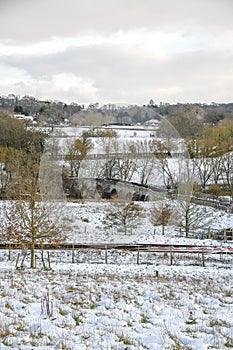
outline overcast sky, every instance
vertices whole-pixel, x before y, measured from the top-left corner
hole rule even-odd
[[[151,98],[156,102],[229,102],[233,100],[233,0],[84,0],[42,0],[38,1],[26,0],[0,0],[0,95],[16,94],[22,96],[26,94],[41,98],[46,98],[87,104],[92,102],[142,104],[147,103]]]

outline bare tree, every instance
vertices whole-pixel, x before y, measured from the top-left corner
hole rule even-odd
[[[166,142],[156,141],[151,144],[151,148],[153,151],[154,156],[161,171],[163,175],[163,179],[165,186],[175,188],[177,185],[177,181],[178,181],[175,173],[173,173],[169,164],[168,158],[171,154],[171,144],[170,142]]]
[[[224,181],[226,184],[232,197],[233,197],[233,153],[231,152],[227,152],[221,157],[223,173],[223,177]]]
[[[164,235],[165,230],[165,226],[167,226],[173,213],[173,212],[172,208],[170,204],[166,202],[163,202],[163,203],[153,207],[151,210],[150,220],[153,226],[162,226],[162,234]]]
[[[202,131],[198,137],[192,139],[187,142],[188,148],[192,159],[195,166],[195,171],[203,189],[205,189],[207,184],[213,179],[216,185],[220,179],[225,177],[228,183],[229,178],[227,174],[229,174],[231,159],[230,155],[232,150],[233,132],[233,122],[226,122],[228,123],[223,123],[215,127],[205,126]]]
[[[148,182],[152,174],[156,164],[155,157],[153,157],[153,152],[151,149],[150,143],[146,139],[145,141],[137,142],[135,145],[136,149],[137,165],[137,172],[140,178],[140,183],[144,185],[146,185]]]
[[[35,246],[39,244],[42,248],[44,243],[50,243],[59,244],[64,238],[61,229],[61,212],[62,208],[56,203],[42,202],[38,191],[39,187],[38,168],[38,162],[28,169],[27,170],[31,172],[24,178],[25,180],[21,182],[19,189],[18,195],[16,200],[12,200],[5,213],[6,223],[6,230],[3,238],[9,243],[16,243],[20,246],[28,248],[30,250],[31,260],[30,267],[35,269]]]
[[[114,145],[114,151],[116,154],[115,161],[116,159],[116,170],[118,174],[118,178],[121,180],[126,181],[131,181],[131,180],[137,169],[137,160],[135,156],[135,146],[126,143],[122,144],[121,148],[119,148],[119,144],[115,142]],[[120,153],[120,157],[116,155]]]
[[[123,227],[124,232],[126,235],[129,228],[134,228],[137,224],[139,222],[140,218],[142,215],[143,211],[142,207],[132,202],[128,203],[117,203],[113,204],[111,209],[110,210],[106,215],[105,220],[107,223],[108,227],[111,226]]]
[[[211,158],[201,157],[199,157],[192,160],[195,166],[195,172],[197,176],[200,181],[201,185],[202,188],[205,189],[207,184],[211,179],[214,173],[213,163]]]
[[[206,216],[206,208],[204,207],[199,206],[192,203],[189,198],[182,197],[184,198],[179,200],[178,209],[179,214],[180,212],[180,224],[184,227],[185,231],[185,237],[189,237],[191,230],[195,228],[195,229],[202,228],[203,226],[203,222],[204,218],[206,222],[207,217]]]
[[[212,160],[213,176],[213,179],[215,184],[218,184],[219,180],[222,178],[224,170],[223,165],[222,157],[220,156],[218,157],[214,157],[210,160]]]
[[[18,180],[18,176],[20,173],[22,169],[22,167],[25,162],[27,155],[24,154],[22,150],[18,150],[11,147],[0,147],[0,194],[2,193],[3,196],[12,198],[13,192],[13,188],[15,188],[16,183]]]
[[[113,179],[118,177],[117,164],[117,162],[115,158],[112,158],[105,161],[104,162],[101,166],[97,173],[97,177],[102,178],[106,178]]]
[[[7,188],[9,185],[11,179],[11,175],[10,173],[6,171],[6,168],[5,163],[2,162],[2,158],[0,161],[0,198],[6,197],[6,194]]]
[[[135,154],[135,146],[131,144],[125,143],[120,145],[114,137],[111,141],[106,144],[105,143],[106,160],[99,171],[99,177],[105,177],[119,179],[125,181],[131,181],[131,180],[137,169],[137,160]]]
[[[73,142],[69,144],[68,148],[68,152],[66,156],[65,157],[65,162],[69,164],[70,170],[70,174],[72,177],[74,176],[78,177],[79,175],[80,168],[83,161],[87,155],[91,148],[91,144],[89,140],[85,138],[80,138],[78,139],[77,139]]]

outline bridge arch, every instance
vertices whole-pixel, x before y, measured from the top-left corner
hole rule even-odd
[[[98,184],[96,187],[95,194],[94,193],[95,199],[97,199],[103,198],[103,187],[102,186]]]
[[[147,199],[147,198],[146,194],[143,194],[141,195],[139,200],[142,201],[146,201]]]
[[[134,192],[132,197],[132,201],[138,201],[140,199],[140,195],[138,191]]]
[[[118,194],[116,189],[115,188],[113,189],[112,190],[110,194],[110,198],[113,199],[117,199],[118,198]]]

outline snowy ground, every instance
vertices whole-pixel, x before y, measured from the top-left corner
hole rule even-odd
[[[24,269],[15,270],[15,265],[17,252],[11,252],[10,261],[7,251],[0,251],[0,349],[40,350],[53,349],[102,350],[107,349],[131,350],[150,349],[156,350],[171,349],[191,349],[196,350],[233,348],[233,286],[232,273],[233,265],[232,256],[225,256],[222,262],[219,256],[208,256],[204,268],[199,256],[175,255],[173,267],[169,265],[169,255],[141,253],[139,266],[136,262],[136,253],[116,252],[109,252],[108,264],[105,264],[104,252],[89,253],[76,251],[73,264],[71,252],[51,252],[51,270],[46,271],[42,269],[39,251],[36,270],[29,270],[29,257],[25,260]],[[149,219],[151,203],[140,203],[144,209],[144,214],[135,228],[131,229],[127,235],[114,227],[105,228],[103,224],[105,211],[109,209],[110,203],[104,202],[65,203],[63,216],[69,241],[84,243],[91,242],[132,242],[206,244],[232,246],[232,244],[208,240],[180,237],[180,233],[172,226],[166,227],[165,236],[161,236],[161,228],[157,227],[155,231]],[[228,227],[233,222],[231,214],[205,207],[204,222],[211,223],[211,227]]]
[[[53,271],[45,271],[15,270],[13,262],[6,262],[6,258],[1,253],[0,272],[1,283],[0,288],[0,349],[75,349],[79,350],[128,349],[151,349],[155,350],[170,349],[194,349],[198,350],[213,349],[227,349],[233,347],[233,324],[232,265],[224,264],[211,264],[207,267],[195,266],[184,266],[120,264],[78,264],[66,263],[52,264]]]
[[[232,227],[233,223],[233,214],[229,213],[209,207],[199,206],[194,205],[196,211],[199,218],[199,224],[203,228],[195,228],[188,239],[183,236],[185,236],[184,229],[182,229],[182,237],[180,237],[180,228],[176,226],[169,226],[165,227],[165,235],[162,237],[162,226],[153,227],[150,220],[151,214],[151,209],[155,206],[159,205],[160,201],[154,202],[137,202],[143,209],[141,216],[134,226],[129,226],[126,236],[122,231],[122,227],[111,225],[106,222],[106,215],[114,206],[114,202],[102,201],[103,202],[64,203],[63,217],[64,227],[67,233],[69,242],[88,243],[103,243],[107,242],[128,243],[170,243],[191,244],[216,244],[211,240],[205,240],[193,239],[197,236],[207,236],[208,226],[213,232],[217,229],[222,229]],[[181,214],[175,217],[177,222],[182,222]],[[171,205],[178,208],[177,201],[171,201]]]

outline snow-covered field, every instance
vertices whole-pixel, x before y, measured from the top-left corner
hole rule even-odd
[[[182,244],[190,244],[190,240],[194,244],[216,244],[211,240],[200,240],[193,237],[202,234],[207,235],[208,227],[212,230],[221,229],[232,227],[233,223],[233,214],[229,213],[209,207],[193,205],[194,209],[199,217],[199,224],[202,228],[195,228],[193,233],[190,234],[190,238],[185,238],[184,230],[182,230],[182,237],[180,237],[180,228],[176,226],[169,226],[165,227],[165,236],[162,235],[162,227],[158,226],[154,227],[150,220],[152,208],[161,202],[137,202],[142,209],[141,216],[135,225],[128,226],[127,234],[124,234],[121,226],[110,225],[106,220],[106,215],[114,206],[114,202],[102,201],[102,202],[64,203],[63,216],[64,228],[67,233],[68,241],[72,242],[87,243],[106,243],[110,242],[125,243],[169,243],[173,244],[176,242]],[[176,213],[176,221],[181,222],[183,218]],[[171,205],[178,208],[176,201],[171,201]]]
[[[232,257],[225,256],[222,262],[219,257],[207,259],[204,268],[199,257],[174,257],[174,266],[169,266],[169,258],[161,254],[157,255],[141,253],[140,264],[136,265],[136,253],[109,253],[108,265],[104,263],[104,252],[90,253],[75,252],[74,264],[70,252],[51,252],[51,270],[43,271],[39,251],[36,270],[29,270],[29,256],[25,261],[23,269],[15,270],[17,252],[11,252],[10,261],[7,251],[0,251],[0,349],[19,349],[23,350],[36,349],[60,349],[95,350],[114,349],[127,350],[150,349],[156,350],[169,349],[227,349],[233,347],[233,285],[232,274],[233,264]],[[105,212],[113,204],[102,202],[64,203],[63,220],[66,228],[67,240],[81,243],[114,242],[134,242],[190,244],[210,244],[228,246],[233,244],[208,240],[180,237],[180,233],[172,226],[167,227],[163,237],[159,226],[155,231],[149,219],[152,203],[139,203],[145,210],[136,227],[130,229],[127,235],[115,227],[106,228],[103,224]],[[213,227],[225,227],[232,224],[232,214],[203,207],[206,211],[203,223],[207,222]]]
[[[53,271],[45,271],[15,270],[13,262],[6,262],[6,257],[0,263],[0,294],[1,298],[0,307],[0,349],[75,349],[79,350],[128,349],[151,349],[155,350],[170,349],[194,349],[198,350],[213,349],[227,349],[233,347],[233,296],[232,265],[218,265],[214,264],[207,267],[193,266],[183,266],[120,264],[83,264],[61,263],[52,265]]]

